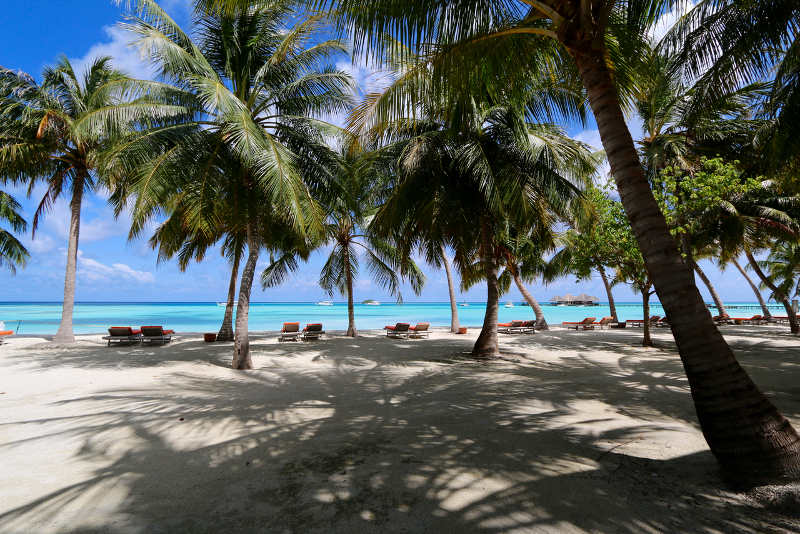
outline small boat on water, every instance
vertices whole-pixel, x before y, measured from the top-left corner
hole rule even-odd
[[[376,306],[380,305],[380,302],[375,300],[369,299],[368,300],[364,300],[362,303],[363,305],[367,305]]]
[[[466,302],[463,302],[459,304],[459,306],[463,307],[467,307],[470,305]]]
[[[507,301],[504,306],[506,308],[513,308],[514,306],[513,302],[509,301]]]
[[[329,300],[324,300],[316,303],[316,305],[321,306],[332,306],[334,305],[333,301]]]
[[[217,306],[226,307],[227,305],[227,303],[223,302],[216,302]]]

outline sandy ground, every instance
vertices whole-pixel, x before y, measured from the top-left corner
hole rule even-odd
[[[288,533],[453,532],[800,532],[800,503],[796,485],[738,494],[727,489],[698,429],[684,374],[668,332],[656,331],[656,349],[639,348],[640,330],[577,332],[557,329],[531,336],[501,336],[504,359],[480,363],[463,357],[475,337],[436,332],[429,340],[389,340],[374,331],[354,340],[335,336],[318,342],[278,344],[273,336],[255,336],[253,372],[230,371],[231,344],[204,344],[197,335],[182,335],[165,347],[106,347],[98,336],[81,336],[74,346],[57,346],[41,338],[15,338],[0,347],[0,533],[269,532]],[[726,327],[724,333],[755,380],[800,429],[800,340],[774,327]]]

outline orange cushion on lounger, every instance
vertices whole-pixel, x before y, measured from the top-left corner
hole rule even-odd
[[[12,330],[8,330],[6,331],[0,331],[0,335],[12,335],[13,333],[13,331]]]
[[[303,331],[307,331],[312,330],[316,331],[318,330],[322,330],[322,324],[320,323],[310,323],[305,326],[303,330]]]
[[[174,334],[174,330],[170,329],[168,330],[163,330],[163,332],[165,335],[170,334]]]
[[[395,326],[393,325],[388,325],[384,327],[384,329],[389,330],[395,330]]]

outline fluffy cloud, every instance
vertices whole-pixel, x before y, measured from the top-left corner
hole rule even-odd
[[[154,275],[150,272],[133,270],[129,265],[121,263],[115,263],[109,266],[93,259],[87,257],[79,249],[78,256],[78,274],[86,279],[94,281],[131,280],[141,283],[151,283],[155,281]]]
[[[107,26],[102,28],[110,40],[93,45],[83,57],[70,59],[77,73],[82,73],[97,57],[110,56],[114,67],[133,77],[144,79],[153,77],[154,72],[148,63],[130,43],[135,39],[135,35],[116,26]]]
[[[678,20],[692,9],[696,5],[697,1],[690,1],[684,0],[676,3],[672,10],[664,14],[658,19],[656,23],[649,32],[650,37],[657,42],[661,40]]]

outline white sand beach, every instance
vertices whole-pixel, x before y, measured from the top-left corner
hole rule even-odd
[[[334,336],[312,343],[277,343],[273,335],[255,336],[253,372],[229,370],[231,343],[205,344],[199,335],[180,335],[166,347],[106,347],[99,336],[81,336],[75,346],[56,346],[40,337],[11,338],[0,350],[0,533],[274,532],[287,533],[414,532],[798,532],[800,503],[796,485],[736,493],[727,489],[698,428],[685,377],[668,331],[655,330],[656,349],[640,348],[640,330],[578,332],[556,329],[531,336],[501,336],[502,359],[480,363],[465,357],[478,331],[460,337],[441,331],[424,340],[391,340],[374,331],[355,339]],[[729,327],[722,330],[748,372],[795,426],[800,429],[800,339],[788,335],[786,327]]]

